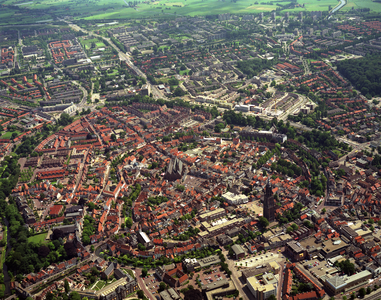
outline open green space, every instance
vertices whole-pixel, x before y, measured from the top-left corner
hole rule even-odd
[[[106,284],[105,281],[101,280],[102,281],[98,281],[93,288],[93,289],[98,291],[99,290],[103,288]]]
[[[96,38],[90,39],[86,39],[80,38],[79,40],[81,44],[82,44],[85,49],[91,49],[93,43],[94,45],[95,43],[96,48],[105,47],[105,44],[103,42]]]
[[[15,9],[12,5],[20,4],[20,0],[7,0],[2,2],[3,6],[0,12],[0,24],[17,24],[42,22],[40,23],[51,22],[55,16],[72,16],[77,20],[82,19],[93,20],[114,19],[133,19],[155,17],[175,18],[181,16],[186,16],[209,15],[226,13],[245,14],[249,14],[274,11],[279,7],[271,0],[252,1],[250,0],[230,1],[208,0],[161,0],[153,2],[138,2],[137,6],[133,7],[129,6],[123,0],[117,1],[101,0],[97,1],[61,0],[52,0],[26,1],[24,5],[20,6],[21,10]],[[317,10],[328,11],[330,5],[332,7],[337,6],[338,0],[297,0],[297,7],[282,11],[315,11]],[[348,4],[342,10],[347,10],[353,7],[358,8],[369,8],[374,11],[381,11],[381,3],[374,2],[371,0],[348,0]],[[100,41],[96,41],[98,47],[103,47]],[[283,5],[290,3],[289,0],[281,3]]]
[[[375,2],[371,0],[347,0],[347,4],[340,10],[345,11],[346,11],[353,8],[355,9],[368,8],[373,11],[377,12],[381,12],[381,3],[379,2]]]
[[[16,130],[16,131],[11,132],[9,131],[3,134],[0,138],[3,139],[11,139],[13,133],[16,132],[18,136],[22,133],[21,132]]]
[[[47,234],[48,233],[44,233],[36,235],[35,235],[28,238],[28,242],[43,243],[45,241]]]

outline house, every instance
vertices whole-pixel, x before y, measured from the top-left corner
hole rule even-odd
[[[233,252],[235,258],[238,259],[243,258],[245,256],[245,252],[242,247],[243,246],[241,246],[237,244],[236,244],[231,247],[231,248]]]

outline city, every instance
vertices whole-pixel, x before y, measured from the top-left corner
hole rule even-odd
[[[178,2],[126,2],[122,10],[152,11],[150,6],[175,12],[160,17],[97,19],[41,10],[43,20],[19,25],[0,24],[0,219],[1,299],[97,300],[148,299],[152,300],[207,299],[273,300],[356,299],[376,300],[381,298],[381,155],[380,108],[381,86],[381,20],[377,1],[372,8],[356,8],[348,1],[330,4],[323,10],[296,1],[279,4],[275,9],[246,13],[229,12],[194,15],[175,14],[188,6]],[[5,11],[15,10],[15,14],[36,13],[40,3],[4,3]],[[267,2],[250,4],[256,8],[273,6]]]

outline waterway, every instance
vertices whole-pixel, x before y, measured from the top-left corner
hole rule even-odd
[[[339,10],[346,5],[346,0],[340,0],[340,4],[332,10],[330,14],[332,15],[334,13]]]

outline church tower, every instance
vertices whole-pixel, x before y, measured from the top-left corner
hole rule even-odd
[[[263,217],[265,217],[270,223],[274,221],[275,221],[274,194],[273,196],[272,187],[269,177],[265,188],[264,202],[263,207]]]

